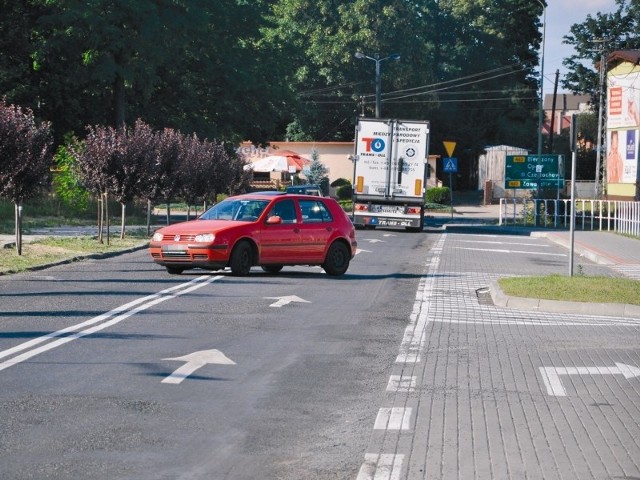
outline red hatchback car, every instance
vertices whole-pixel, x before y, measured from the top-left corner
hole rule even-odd
[[[344,274],[355,254],[357,245],[354,226],[340,205],[331,198],[270,192],[263,192],[230,197],[220,202],[201,215],[197,220],[179,223],[162,228],[155,232],[150,243],[150,254],[155,262],[163,266],[172,274],[181,274],[185,269],[198,268],[218,270],[229,266],[233,275],[247,275],[253,266],[260,266],[267,272],[275,273],[280,271],[284,265],[320,265],[328,275],[337,276]]]

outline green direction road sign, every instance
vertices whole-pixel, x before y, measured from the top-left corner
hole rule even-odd
[[[514,189],[562,188],[564,184],[564,169],[561,155],[542,155],[539,157],[536,155],[507,155],[505,167],[505,188]]]

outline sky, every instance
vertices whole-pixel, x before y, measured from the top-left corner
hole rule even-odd
[[[595,17],[596,13],[611,13],[617,9],[614,0],[547,0],[545,31],[544,66],[544,85],[543,89],[545,94],[552,94],[556,70],[560,70],[560,82],[567,70],[562,64],[563,59],[575,54],[572,46],[562,44],[562,37],[570,33],[570,27],[574,24],[584,22],[589,14]],[[559,83],[558,92],[564,91]]]

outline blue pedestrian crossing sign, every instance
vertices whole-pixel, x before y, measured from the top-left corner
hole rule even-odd
[[[458,169],[458,162],[456,157],[447,157],[443,159],[443,169],[444,173],[457,173]]]

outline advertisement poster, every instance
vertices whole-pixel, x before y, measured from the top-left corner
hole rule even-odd
[[[610,130],[607,146],[607,181],[610,183],[628,183],[633,184],[637,181],[638,173],[638,144],[639,132],[636,130]]]
[[[619,76],[608,76],[608,128],[618,129],[619,128],[632,128],[640,126],[640,73],[636,72]]]
[[[626,153],[624,159],[622,178],[622,183],[635,183],[637,178],[638,164],[637,156],[638,152],[637,142],[638,136],[638,131],[634,130],[628,130],[626,133]]]
[[[611,130],[609,132],[609,136],[607,144],[607,179],[608,183],[620,183],[622,178],[623,162],[619,147],[620,136],[625,135],[625,131]]]

